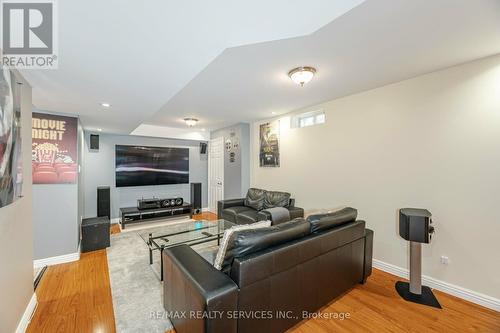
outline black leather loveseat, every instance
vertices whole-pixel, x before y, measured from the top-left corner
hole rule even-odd
[[[307,220],[301,218],[266,228],[234,232],[230,258],[224,261],[223,269],[219,271],[186,244],[166,249],[163,253],[164,269],[164,306],[177,333],[211,333],[283,332],[303,319],[304,312],[313,313],[359,283],[364,283],[372,270],[373,231],[365,228],[365,221],[357,220],[355,210],[349,208],[337,213],[310,216]]]
[[[218,218],[227,220],[237,224],[248,224],[264,220],[273,220],[266,209],[277,207],[283,207],[287,209],[291,219],[304,216],[304,209],[295,206],[295,201],[288,192],[270,191],[250,187],[245,198],[223,200],[218,202]]]

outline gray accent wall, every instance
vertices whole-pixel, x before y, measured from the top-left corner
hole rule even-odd
[[[32,214],[31,135],[31,113],[32,109],[31,86],[16,72],[17,81],[24,83],[21,87],[21,111],[23,174],[23,197],[13,203],[0,209],[0,332],[15,332],[18,325],[33,295],[33,237]]]
[[[79,211],[83,208],[83,202],[79,194],[79,187],[84,185],[81,182],[81,171],[80,173],[77,184],[33,184],[33,217],[34,239],[34,259],[42,259],[75,253],[79,251],[80,229],[80,215]],[[77,146],[80,151],[81,144],[83,137],[83,130],[79,121],[77,136],[78,141]],[[78,150],[78,163],[81,170],[81,152]],[[49,112],[36,110],[38,112],[48,113]],[[61,115],[68,116],[67,114],[55,113]]]
[[[248,123],[239,123],[232,126],[224,128],[211,132],[211,139],[223,137],[226,145],[227,140],[230,140],[232,145],[235,140],[239,143],[239,147],[230,151],[226,149],[224,151],[224,199],[240,198],[245,196],[250,184],[250,128]],[[234,161],[231,160],[231,151],[234,152]]]
[[[34,237],[34,259],[41,259],[59,256],[78,252],[79,236],[78,220],[77,216],[78,208],[78,184],[33,184],[33,215]]]
[[[97,133],[100,138],[98,151],[90,150],[89,138],[91,133],[85,131],[85,147],[83,171],[85,199],[84,217],[94,217],[97,213],[97,197],[96,190],[98,186],[111,186],[111,219],[119,218],[119,207],[137,206],[137,199],[157,197],[163,198],[174,197],[183,197],[186,201],[190,202],[190,184],[185,184],[127,187],[115,188],[115,145],[136,145],[166,147],[176,147],[189,148],[189,160],[190,182],[202,182],[202,207],[207,207],[208,160],[206,155],[200,155],[199,146],[199,141],[167,139],[124,135],[117,135]]]

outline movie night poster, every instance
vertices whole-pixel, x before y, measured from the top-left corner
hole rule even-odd
[[[33,184],[72,184],[76,183],[78,174],[77,155],[77,118],[48,114],[36,113],[32,113],[32,152]]]

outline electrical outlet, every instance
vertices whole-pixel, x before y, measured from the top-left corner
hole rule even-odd
[[[449,263],[449,258],[446,256],[441,256],[440,260],[441,264],[446,265],[450,264]]]

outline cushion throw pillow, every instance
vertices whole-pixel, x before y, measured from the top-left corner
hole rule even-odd
[[[214,261],[214,267],[219,270],[221,270],[223,264],[227,249],[229,241],[231,237],[234,233],[242,230],[246,230],[262,228],[268,227],[271,225],[271,221],[260,221],[255,223],[243,225],[237,225],[225,230],[223,237],[220,243],[218,251]]]
[[[250,188],[247,192],[246,199],[245,197],[244,205],[258,211],[262,210],[264,203],[264,196],[266,191],[261,189],[254,188]]]
[[[301,238],[310,234],[310,224],[302,218],[298,218],[293,220],[269,227],[246,230],[240,230],[232,234],[229,239],[222,267],[222,271],[230,271],[232,265],[235,259],[244,257],[260,251],[284,244],[296,239]]]
[[[290,198],[291,194],[286,192],[272,191],[266,191],[264,195],[264,208],[283,207],[288,207],[289,205]]]

